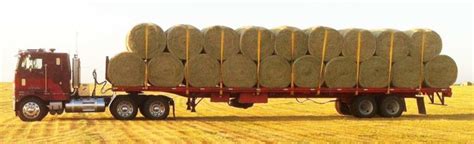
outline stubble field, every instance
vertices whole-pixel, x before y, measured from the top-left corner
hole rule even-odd
[[[341,116],[336,113],[333,103],[322,105],[311,102],[299,103],[294,99],[271,99],[268,104],[258,104],[246,110],[230,107],[225,103],[210,103],[208,99],[203,100],[199,105],[196,113],[186,112],[185,99],[180,97],[174,97],[176,104],[176,118],[171,117],[167,120],[161,121],[146,120],[139,113],[136,120],[128,121],[115,120],[109,112],[101,113],[68,113],[57,116],[49,115],[40,122],[23,122],[12,112],[12,96],[13,92],[11,83],[0,83],[0,143],[28,143],[33,142],[46,143],[65,143],[69,142],[90,143],[127,143],[131,142],[140,143],[245,143],[302,142],[330,142],[334,141],[344,142],[348,141],[357,142],[460,142],[474,142],[474,87],[453,87],[453,98],[446,98],[447,106],[427,104],[428,115],[418,115],[414,98],[407,100],[408,111],[399,118],[382,118],[360,119],[349,116]],[[325,101],[328,99],[320,99],[317,101]]]

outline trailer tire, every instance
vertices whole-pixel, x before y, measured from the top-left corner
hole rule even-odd
[[[400,117],[403,112],[403,102],[401,98],[397,96],[385,96],[380,99],[379,104],[378,112],[380,116],[385,117]]]
[[[29,121],[27,122],[36,121],[41,121],[48,113],[48,109],[45,103],[41,100],[37,98],[31,97],[33,98],[28,98],[21,101],[18,108],[19,114],[20,119],[23,121]]]
[[[351,112],[348,104],[344,103],[340,100],[338,100],[340,99],[336,100],[335,105],[336,111],[341,115],[351,115]]]
[[[114,118],[120,120],[131,120],[135,118],[137,114],[138,108],[138,107],[135,101],[128,96],[120,96],[115,98],[110,107],[110,111]]]
[[[170,109],[169,103],[169,99],[164,97],[149,97],[142,106],[141,111],[141,112],[146,118],[156,120],[161,120],[166,119],[169,113]]]
[[[370,118],[375,116],[377,112],[377,105],[375,99],[371,96],[357,96],[352,100],[350,108],[351,112],[355,117],[364,118]]]

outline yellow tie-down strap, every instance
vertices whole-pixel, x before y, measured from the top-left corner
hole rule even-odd
[[[389,65],[388,72],[387,89],[387,94],[390,94],[391,82],[391,75],[392,67],[393,55],[394,39],[394,33],[396,32],[392,31],[390,35],[390,39],[389,56],[389,62],[388,67]]]
[[[144,80],[144,84],[146,90],[148,87],[148,44],[149,28],[149,24],[146,24],[145,29],[145,36],[144,40],[145,46],[145,67]]]
[[[259,77],[260,69],[261,53],[261,31],[259,28],[258,32],[257,41],[257,89],[261,88],[260,87],[260,81]],[[259,91],[257,91],[257,95],[259,95]]]
[[[420,55],[420,71],[419,84],[418,88],[420,91],[421,94],[421,89],[423,84],[424,74],[423,62],[424,60],[424,52],[426,39],[426,35],[425,30],[422,30],[422,41],[420,51],[421,52]]]
[[[358,34],[357,48],[356,63],[356,88],[355,95],[358,95],[359,83],[359,79],[360,63],[360,56],[361,46],[362,42],[361,44],[362,39],[361,37],[362,31],[359,31]]]
[[[187,66],[186,67],[186,76],[188,79],[186,81],[186,95],[190,96],[189,95],[189,78],[190,80],[189,74],[189,70],[188,70],[190,66],[189,55],[189,48],[190,34],[189,30],[186,26],[186,39],[185,48],[186,54],[185,54]]]
[[[224,54],[224,45],[225,33],[223,28],[221,31],[220,48],[220,83],[219,85],[220,89],[219,93],[221,97],[223,94],[223,89],[222,91],[223,85],[223,67],[222,69]]]
[[[295,33],[296,32],[292,31],[291,36],[291,56],[290,61],[293,62],[294,57],[295,41]],[[294,95],[294,81],[295,77],[294,70],[295,68],[293,63],[292,62],[291,73],[291,82],[290,87],[291,85],[291,90],[290,94],[293,95]]]
[[[319,66],[320,71],[319,72],[319,76],[317,86],[318,87],[317,91],[317,95],[320,95],[320,91],[322,84],[323,71],[324,65],[323,67],[324,63],[325,57],[327,47],[328,35],[329,35],[328,32],[327,28],[325,28],[324,35],[322,50],[321,55],[320,68]]]

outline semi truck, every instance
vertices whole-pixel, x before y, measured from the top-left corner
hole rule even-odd
[[[80,71],[80,59],[76,53],[71,59],[68,53],[55,52],[55,49],[39,49],[19,50],[14,83],[13,110],[22,121],[41,121],[47,114],[58,115],[63,113],[104,112],[108,108],[114,118],[120,120],[133,120],[139,111],[146,119],[165,120],[171,112],[175,117],[175,103],[171,97],[163,95],[146,94],[150,92],[159,92],[172,93],[187,98],[187,109],[194,113],[197,106],[202,99],[209,98],[211,102],[222,102],[234,107],[247,109],[257,103],[267,103],[269,98],[334,98],[335,108],[340,115],[350,115],[360,118],[370,118],[378,115],[382,117],[400,117],[406,109],[405,99],[412,98],[416,99],[419,114],[426,114],[424,97],[428,97],[432,104],[437,97],[443,106],[445,102],[444,98],[452,95],[451,88],[322,88],[302,88],[298,87],[276,88],[267,88],[263,87],[253,88],[223,87],[187,87],[182,85],[174,87],[138,86],[125,86],[111,85],[112,94],[96,95],[96,87],[100,84],[106,84],[108,80],[107,71],[105,75],[106,81],[99,83],[97,79],[97,72],[93,72],[95,85],[91,94],[82,95],[78,90],[81,86]],[[105,56],[106,71],[109,59]]]

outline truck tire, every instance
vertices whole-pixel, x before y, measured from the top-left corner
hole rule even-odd
[[[377,112],[377,107],[375,99],[371,96],[357,96],[352,100],[350,108],[351,112],[355,117],[364,118],[370,118],[374,116]]]
[[[351,115],[351,111],[350,110],[349,105],[346,105],[348,104],[342,102],[342,101],[338,99],[337,101],[336,99],[335,105],[336,111],[341,115]]]
[[[385,96],[380,99],[379,104],[378,112],[380,116],[385,117],[400,117],[403,112],[403,103],[401,98],[397,96]]]
[[[170,110],[169,101],[167,98],[161,97],[149,97],[142,106],[141,111],[141,112],[146,118],[156,120],[161,120],[166,119],[168,115]]]
[[[48,113],[48,109],[43,101],[37,98],[28,98],[21,101],[18,108],[19,114],[20,119],[23,121],[41,121]]]
[[[128,96],[119,96],[114,99],[110,107],[110,111],[114,118],[120,120],[131,120],[135,118],[137,114],[138,108],[136,102]]]

